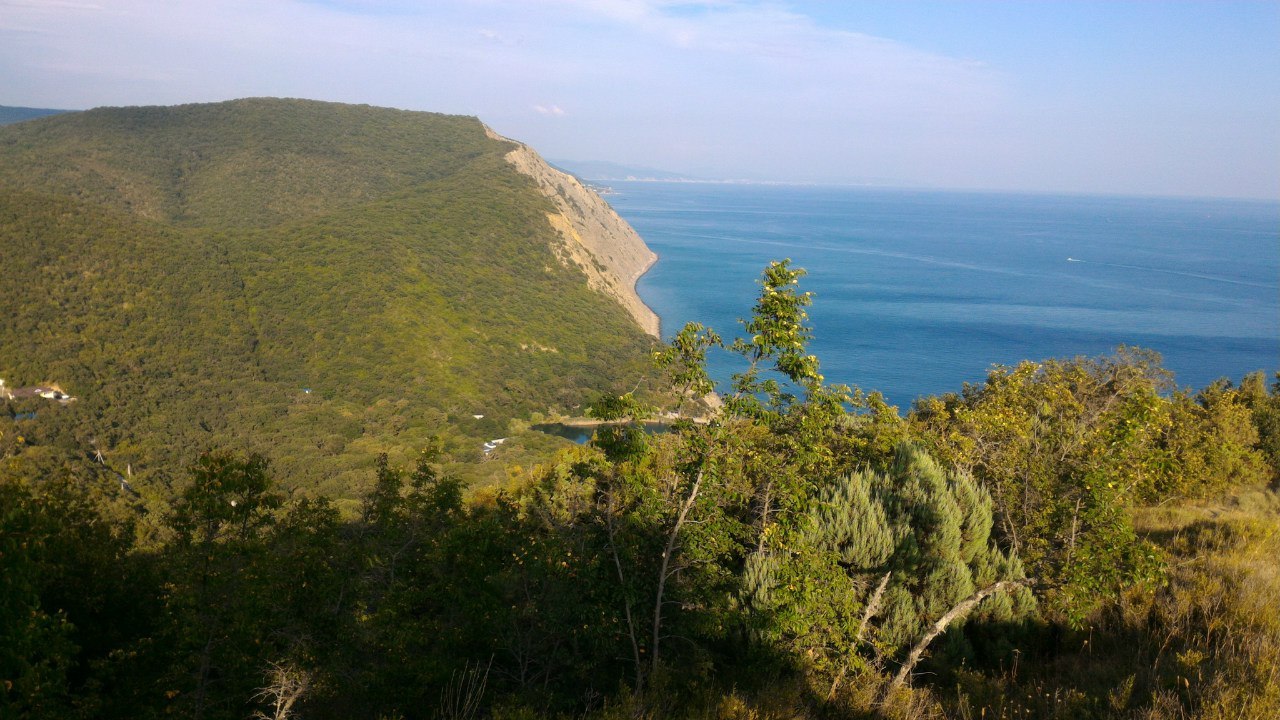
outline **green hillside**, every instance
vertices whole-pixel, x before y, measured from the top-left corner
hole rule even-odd
[[[984,382],[917,403],[905,417],[876,394],[824,383],[819,358],[808,353],[810,293],[800,290],[801,271],[780,260],[767,266],[741,336],[731,341],[693,322],[655,355],[655,369],[678,389],[663,407],[646,408],[631,394],[603,397],[593,406],[600,417],[655,416],[717,387],[707,374],[706,352],[728,347],[738,368],[707,423],[676,421],[662,435],[619,424],[511,475],[502,488],[472,491],[428,453],[408,467],[377,463],[353,513],[326,498],[289,497],[277,490],[289,478],[252,453],[212,452],[199,457],[172,496],[147,515],[110,512],[76,477],[57,472],[30,483],[0,475],[0,719],[55,720],[87,718],[509,720],[925,720],[975,719],[1226,720],[1280,717],[1280,487],[1280,386],[1256,372],[1237,387],[1223,380],[1195,393],[1173,389],[1154,352],[1122,347],[1110,356],[994,366]],[[229,356],[253,333],[253,323],[241,323],[220,341]],[[193,294],[188,317],[209,311],[201,285],[164,287]],[[175,247],[173,263],[219,263],[194,247]],[[126,360],[146,376],[149,358],[137,353]],[[46,216],[54,226],[70,207],[50,206]],[[246,412],[234,424],[267,417]]]
[[[588,289],[581,273],[557,262],[546,200],[502,158],[511,145],[489,138],[477,119],[296,100],[257,99],[167,108],[105,108],[0,127],[0,374],[11,388],[56,383],[78,399],[66,406],[41,400],[9,401],[0,443],[9,470],[68,463],[84,466],[99,449],[113,470],[132,471],[138,491],[162,493],[200,451],[213,445],[258,450],[297,485],[348,497],[371,477],[368,469],[380,451],[407,459],[440,435],[455,461],[479,460],[479,440],[506,435],[508,420],[539,412],[573,410],[602,391],[634,386],[650,342],[623,309]]]

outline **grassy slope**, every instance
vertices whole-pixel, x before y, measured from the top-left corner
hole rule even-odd
[[[1041,718],[1060,720],[1269,720],[1280,716],[1280,498],[1276,489],[1240,488],[1218,500],[1185,500],[1136,510],[1135,523],[1141,533],[1158,544],[1170,568],[1161,587],[1129,590],[1119,601],[1106,603],[1079,628],[1018,634],[1016,661],[996,667],[935,668],[917,676],[915,689],[882,706],[880,699],[887,675],[869,673],[852,680],[831,698],[826,683],[811,685],[798,678],[764,679],[762,688],[710,689],[680,716],[701,720],[828,718],[873,718],[881,720],[957,720]],[[625,702],[593,716],[603,720],[630,716]]]
[[[0,316],[0,374],[11,386],[56,381],[81,400],[26,422],[22,447],[0,441],[0,455],[82,456],[95,440],[119,468],[130,464],[159,482],[175,476],[198,449],[219,443],[267,451],[283,480],[345,495],[365,481],[373,455],[383,450],[407,458],[440,433],[460,460],[478,454],[478,438],[506,435],[505,419],[551,408],[569,408],[637,373],[648,342],[622,309],[589,291],[581,274],[555,262],[545,200],[502,159],[508,145],[487,138],[475,119],[301,101],[247,100],[211,105],[96,110],[0,128]]]
[[[1280,596],[1280,497],[1275,490],[1245,488],[1217,501],[1184,501],[1136,510],[1135,527],[1164,551],[1169,573],[1160,588],[1130,590],[1119,602],[1106,605],[1077,630],[1065,631],[1046,646],[1029,648],[1020,664],[985,673],[961,671],[950,681],[952,690],[934,689],[948,707],[947,717],[976,718],[1141,718],[1147,720],[1190,718],[1222,720],[1274,718],[1280,711],[1280,617],[1275,600]]]

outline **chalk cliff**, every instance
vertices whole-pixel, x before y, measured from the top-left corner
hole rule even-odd
[[[543,194],[555,204],[556,212],[548,213],[548,220],[564,241],[563,247],[557,249],[562,262],[575,264],[584,272],[591,287],[617,300],[646,332],[659,337],[659,318],[639,297],[635,290],[636,281],[658,259],[633,228],[624,220],[596,193],[571,176],[552,167],[532,149],[521,143],[500,136],[489,129],[491,137],[513,143],[516,147],[505,158],[519,171],[535,180]]]

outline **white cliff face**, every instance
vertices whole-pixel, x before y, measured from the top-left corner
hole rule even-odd
[[[637,233],[595,192],[585,187],[575,178],[553,168],[528,146],[500,136],[487,128],[490,137],[517,145],[505,158],[519,171],[534,179],[543,193],[555,204],[556,212],[548,213],[548,220],[563,240],[563,246],[556,249],[562,263],[573,263],[584,272],[592,288],[613,298],[621,304],[647,333],[659,338],[659,318],[639,297],[635,290],[636,281],[658,259]]]

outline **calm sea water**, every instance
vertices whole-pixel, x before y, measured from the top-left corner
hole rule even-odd
[[[632,183],[615,183],[610,202],[661,257],[639,284],[640,296],[661,316],[666,336],[695,319],[733,338],[753,304],[760,272],[769,260],[787,258],[809,271],[801,286],[815,293],[811,316],[815,337],[812,347],[828,380],[882,392],[903,409],[919,396],[959,390],[964,382],[982,381],[991,364],[1108,353],[1121,343],[1159,350],[1180,385],[1200,387],[1222,376],[1237,380],[1248,371],[1280,369],[1280,203],[1238,201],[989,194],[836,188]],[[718,358],[712,368],[722,380],[732,370],[728,358]]]

